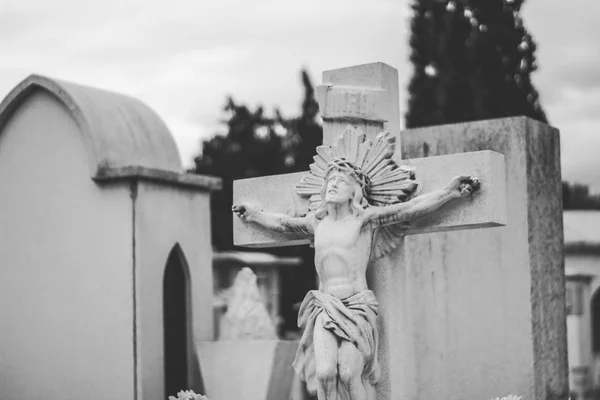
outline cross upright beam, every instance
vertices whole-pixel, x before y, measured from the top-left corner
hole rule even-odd
[[[350,123],[362,128],[366,134],[368,139],[372,139],[383,130],[395,134],[399,148],[400,119],[399,110],[399,94],[398,73],[396,69],[386,64],[380,62],[324,71],[323,74],[323,83],[317,86],[317,96],[323,121],[323,144],[332,144]]]

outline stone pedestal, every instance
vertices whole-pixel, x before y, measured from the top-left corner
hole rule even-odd
[[[560,160],[558,130],[526,118],[503,119],[402,131],[402,158],[424,157],[482,150],[493,150],[505,155],[508,219],[506,227],[484,230],[429,234],[407,237],[405,267],[399,266],[404,282],[396,291],[404,300],[404,325],[398,325],[388,334],[406,341],[402,344],[411,350],[410,359],[390,358],[393,362],[406,364],[402,370],[409,372],[398,385],[402,391],[396,399],[490,398],[511,393],[538,400],[566,399],[568,394],[565,298]]]

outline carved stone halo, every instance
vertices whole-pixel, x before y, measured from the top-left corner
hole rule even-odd
[[[349,125],[341,135],[334,145],[324,145],[317,147],[317,153],[314,157],[314,163],[310,165],[310,173],[304,176],[296,186],[296,192],[301,196],[310,198],[309,211],[313,212],[318,209],[322,202],[321,193],[329,163],[337,158],[346,160],[351,162],[369,178],[370,184],[366,194],[367,204],[375,206],[386,206],[408,200],[415,192],[417,188],[414,169],[404,166],[400,166],[392,159],[395,149],[395,137],[388,132],[380,132],[373,141],[367,139],[363,131],[359,128]],[[405,227],[397,224],[378,229],[377,236],[373,242],[372,257],[379,258],[387,253],[397,246],[397,237],[402,235]]]

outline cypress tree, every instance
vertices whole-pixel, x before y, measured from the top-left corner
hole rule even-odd
[[[409,86],[408,110],[406,116],[406,127],[414,127],[523,115],[547,123],[546,116],[539,102],[539,96],[531,80],[531,73],[537,69],[535,57],[536,44],[524,26],[520,13],[524,0],[414,0],[412,5],[413,15],[411,26],[411,60],[414,70]]]

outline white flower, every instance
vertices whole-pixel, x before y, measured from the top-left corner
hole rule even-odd
[[[168,400],[208,400],[206,396],[198,394],[191,390],[186,390],[188,391],[181,391],[177,393],[177,397],[171,396],[170,395]]]

